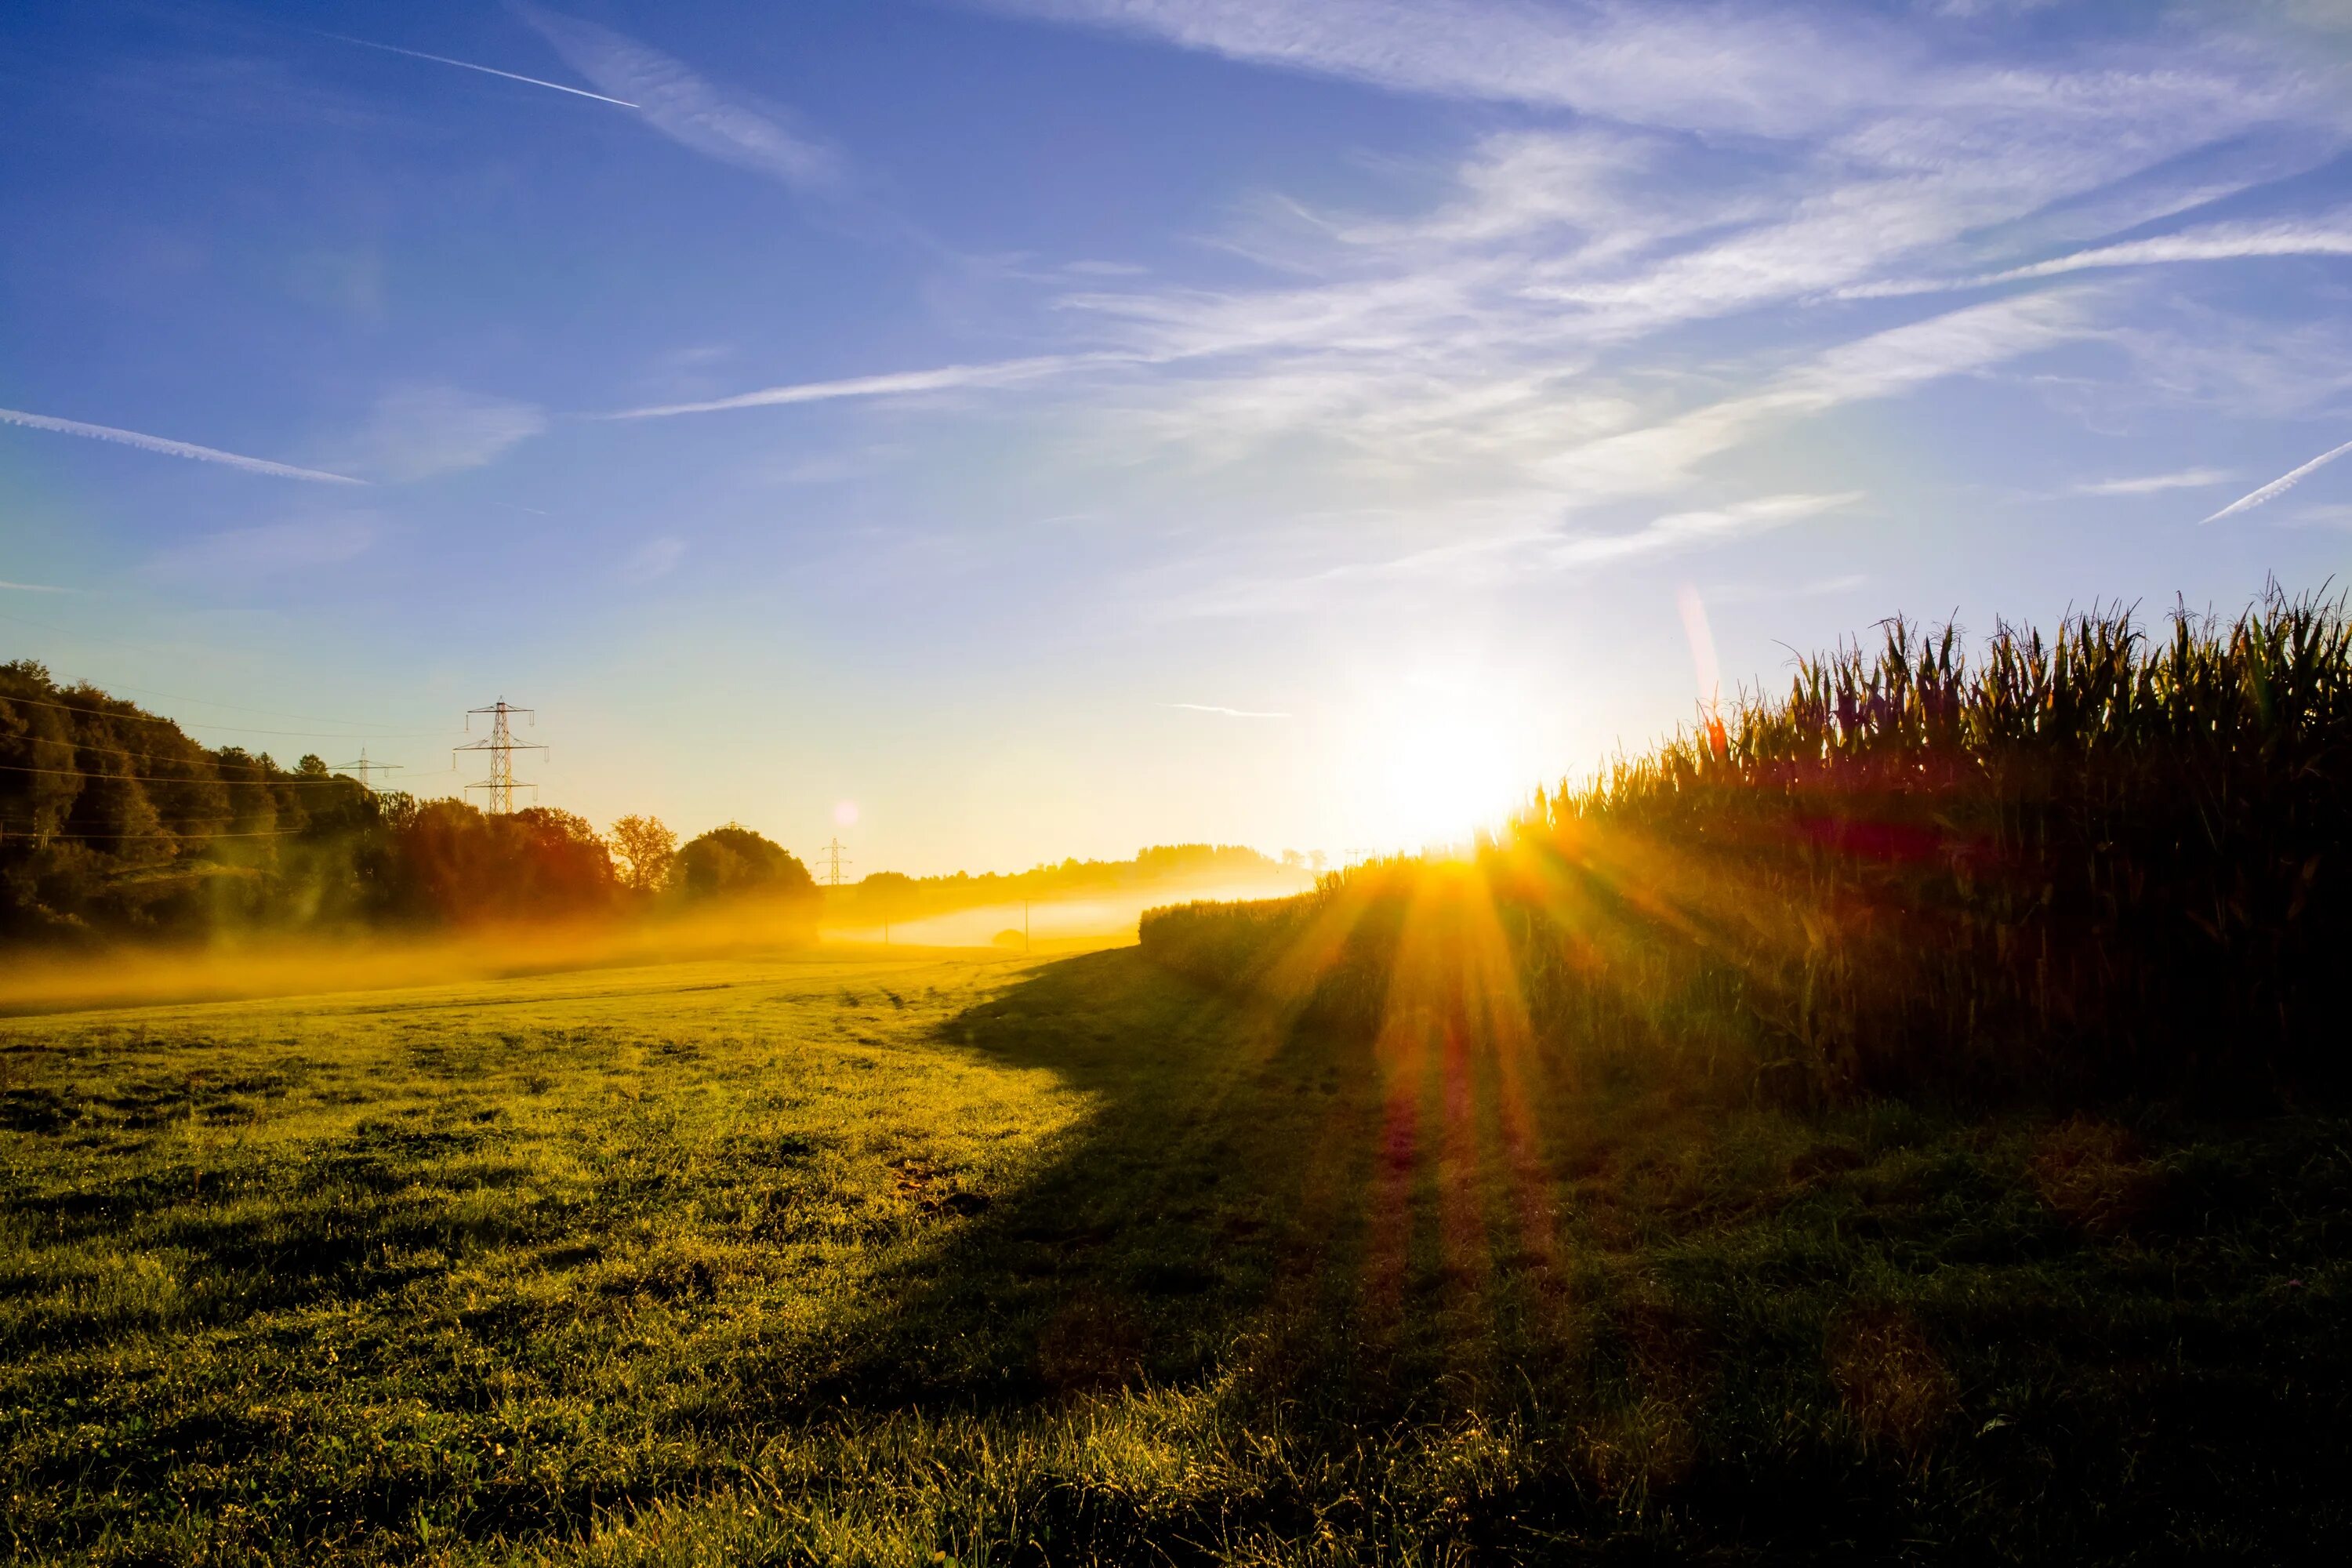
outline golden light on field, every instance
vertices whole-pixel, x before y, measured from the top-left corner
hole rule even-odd
[[[1502,679],[1472,660],[1420,661],[1366,694],[1358,704],[1344,740],[1345,814],[1353,842],[1381,851],[1467,842],[1480,828],[1496,826],[1526,795],[1537,776],[1518,754],[1517,738],[1529,710]]]

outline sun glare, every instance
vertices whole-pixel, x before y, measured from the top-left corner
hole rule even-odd
[[[1525,723],[1525,709],[1514,715],[1511,697],[1473,667],[1429,665],[1418,667],[1365,700],[1348,745],[1349,816],[1362,847],[1383,851],[1465,843],[1479,829],[1498,825],[1534,782],[1522,765],[1514,741]]]

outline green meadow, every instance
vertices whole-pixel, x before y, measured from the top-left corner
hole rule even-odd
[[[2297,1115],[2221,1124],[2158,1110],[1959,1115],[1869,1100],[1812,1112],[1695,1103],[1644,1082],[1497,1054],[1463,1035],[1302,1026],[1157,968],[1133,947],[1049,959],[878,949],[563,973],[404,990],[20,1017],[0,1023],[0,1462],[8,1550],[26,1563],[1449,1563],[1699,1556],[1711,1561],[2234,1558],[2271,1562],[2352,1538],[2346,1475],[2352,1121]]]

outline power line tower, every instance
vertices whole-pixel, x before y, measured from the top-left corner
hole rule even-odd
[[[512,810],[512,793],[518,785],[512,773],[512,752],[518,750],[548,750],[542,743],[515,742],[510,733],[509,717],[522,713],[535,727],[535,710],[509,706],[502,699],[490,706],[468,710],[467,725],[469,731],[471,716],[489,715],[491,729],[487,738],[453,749],[453,761],[458,752],[487,752],[490,769],[488,779],[467,784],[465,789],[488,791],[488,812],[500,816]],[[526,782],[520,786],[530,789],[536,795],[537,784]]]
[[[845,884],[844,867],[853,863],[844,858],[843,852],[845,847],[840,843],[836,835],[826,846],[821,847],[814,858],[824,868],[817,879],[825,885],[837,888]]]
[[[376,773],[388,773],[400,770],[403,765],[373,763],[367,756],[366,748],[362,746],[358,761],[332,765],[338,771],[355,774],[362,788],[372,794],[377,791],[372,775]]]

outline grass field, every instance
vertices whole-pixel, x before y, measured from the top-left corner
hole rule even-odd
[[[0,1023],[0,1482],[11,1552],[27,1562],[1431,1562],[1701,1554],[1713,1560],[2289,1557],[2349,1540],[2352,1122],[2311,1118],[2203,1126],[2152,1114],[1964,1119],[1877,1103],[1812,1116],[1702,1107],[1480,1050],[1434,1023],[1367,1040],[1289,1028],[1149,965],[1131,948],[1037,962],[941,952],[685,963],[301,998],[22,1017]]]

